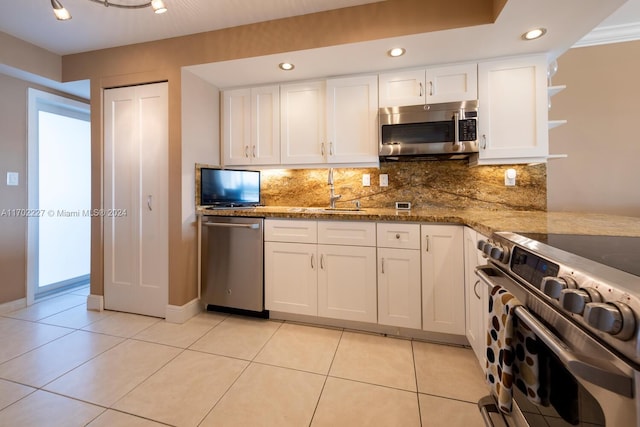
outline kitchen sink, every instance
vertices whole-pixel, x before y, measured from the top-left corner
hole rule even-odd
[[[297,207],[288,209],[290,212],[313,213],[336,213],[334,214],[341,213],[364,213],[365,211],[364,209],[352,208],[333,208],[311,207]]]

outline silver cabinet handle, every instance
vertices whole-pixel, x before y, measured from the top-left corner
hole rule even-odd
[[[324,256],[322,253],[320,256],[320,268],[324,270]]]
[[[482,137],[482,142],[481,147],[482,149],[486,149],[487,145],[487,141],[486,134],[483,134]]]
[[[249,146],[245,146],[245,151],[244,149],[245,155],[245,157],[248,158],[249,156]]]
[[[433,90],[434,86],[433,81],[430,81],[429,83],[430,87],[430,91],[429,96],[433,96]]]
[[[329,155],[333,156],[334,152],[333,151],[333,143],[331,142],[329,142]]]
[[[430,248],[428,247],[430,246],[429,235],[425,235],[425,251],[428,252]]]
[[[477,299],[481,299],[481,295],[479,295],[477,291],[477,287],[480,283],[480,280],[477,280],[474,285],[473,291]]]
[[[314,256],[314,254],[311,254],[310,260],[311,262],[311,268],[312,270],[315,269]]]
[[[252,155],[254,159],[256,156],[256,147],[254,144],[252,147]]]
[[[384,258],[382,258],[381,261],[381,273],[384,274],[385,274],[385,270],[384,266],[385,266]]]
[[[423,95],[423,85],[421,81],[419,84],[419,97],[422,97]]]
[[[148,195],[147,202],[148,210],[151,211],[152,211],[152,195]]]
[[[321,143],[321,155],[324,156],[325,154],[325,143],[323,143],[325,142]]]

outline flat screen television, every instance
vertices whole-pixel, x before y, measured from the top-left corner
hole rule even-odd
[[[260,172],[249,170],[239,170],[208,168],[201,168],[201,191],[200,196],[201,206],[208,206],[216,208],[231,207],[251,207],[260,205]]]

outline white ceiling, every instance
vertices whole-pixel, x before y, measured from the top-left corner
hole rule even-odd
[[[640,0],[629,0],[616,12],[626,0],[508,0],[506,7],[495,24],[320,49],[191,67],[191,71],[222,88],[234,86],[379,71],[389,69],[470,60],[532,52],[547,52],[551,58],[558,56],[597,26],[615,26],[640,22]],[[62,22],[54,18],[49,0],[0,0],[0,31],[4,32],[61,55],[179,36],[268,20],[375,2],[368,0],[164,0],[169,10],[166,14],[155,15],[151,9],[127,10],[108,7],[85,0],[59,0],[72,14],[73,20]],[[534,42],[524,42],[518,37],[525,30],[541,24],[549,30],[544,38]],[[382,53],[397,43],[407,47],[407,55],[393,61]],[[287,59],[296,63],[296,69],[285,76],[272,65]],[[120,0],[121,3],[138,3],[142,0]]]

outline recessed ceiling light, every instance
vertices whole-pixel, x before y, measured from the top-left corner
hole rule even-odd
[[[294,64],[286,62],[284,62],[279,64],[279,68],[286,71],[292,70],[295,68]]]
[[[391,49],[387,52],[389,56],[394,57],[398,57],[404,55],[406,51],[404,48],[396,47],[398,48],[393,48]]]
[[[545,28],[539,27],[541,28],[536,28],[529,31],[523,34],[522,37],[525,40],[534,40],[539,38],[546,34],[547,30]]]

